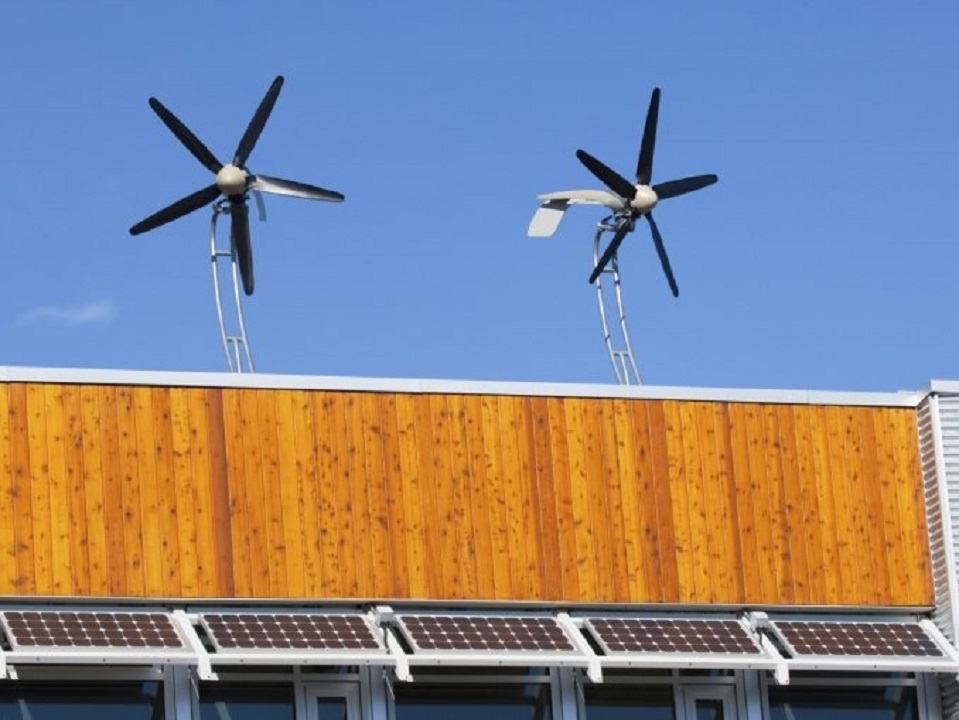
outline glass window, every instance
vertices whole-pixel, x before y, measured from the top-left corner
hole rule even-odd
[[[230,683],[201,683],[199,694],[200,716],[201,720],[221,720],[225,717],[235,720],[293,720],[295,712],[293,685],[289,684],[244,683],[240,684]]]
[[[633,720],[674,720],[675,710],[673,689],[669,686],[643,685],[584,685],[583,692],[587,720],[619,720],[624,717]]]
[[[454,717],[458,720],[488,719],[503,720],[552,720],[552,714],[549,684],[466,684],[452,683],[434,684],[417,682],[408,684],[398,683],[394,684],[396,720],[447,720]]]
[[[79,683],[64,683],[20,682],[2,681],[0,685],[0,720],[61,720],[66,717],[75,720],[162,720],[164,713],[162,687],[159,682]]]
[[[819,688],[796,686],[789,687],[771,686],[768,691],[771,720],[919,720],[916,688],[909,686]]]

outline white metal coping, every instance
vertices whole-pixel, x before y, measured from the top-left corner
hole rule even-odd
[[[779,684],[788,684],[790,672],[807,670],[858,671],[897,671],[959,674],[959,653],[929,620],[911,616],[892,619],[883,615],[883,622],[918,623],[943,652],[943,658],[867,656],[785,656],[769,639],[774,635],[788,652],[788,645],[776,633],[774,621],[761,611],[735,615],[728,613],[585,613],[577,617],[564,612],[515,612],[515,616],[553,618],[572,642],[575,651],[407,651],[400,642],[395,612],[390,606],[376,606],[362,615],[384,644],[382,650],[281,650],[265,648],[224,653],[208,650],[196,629],[202,625],[197,614],[181,610],[165,610],[187,648],[183,649],[113,648],[107,650],[86,648],[39,648],[0,650],[0,678],[14,677],[17,664],[55,664],[115,666],[126,665],[155,666],[169,664],[194,666],[200,679],[217,680],[216,667],[242,665],[363,665],[393,668],[397,680],[412,681],[411,667],[428,665],[522,667],[561,666],[582,668],[593,682],[602,682],[604,668],[671,669],[716,668],[765,670],[771,672]],[[601,617],[666,618],[738,621],[758,646],[755,654],[623,652],[608,655],[595,651],[583,626],[587,618]],[[488,615],[504,616],[504,612],[493,613],[454,611],[443,616]],[[853,622],[867,618],[838,613],[830,618]],[[31,606],[31,610],[70,612],[74,609]],[[313,611],[322,614],[357,616],[359,612]],[[86,612],[116,612],[116,607],[86,608]],[[405,611],[401,614],[408,617],[440,614]],[[245,608],[237,614],[260,614],[257,608]],[[824,616],[805,616],[808,621],[827,621]],[[14,610],[9,607],[0,607],[0,612]]]
[[[0,366],[0,382],[29,382],[44,383],[181,387],[322,390],[423,394],[469,394],[523,396],[681,400],[759,403],[895,407],[915,407],[933,390],[900,392],[854,392],[775,389],[748,389],[681,387],[638,385],[627,386],[594,384],[374,378],[237,373],[217,373],[99,369],[35,368]],[[959,393],[959,382],[950,384],[937,381],[933,385],[955,385]]]

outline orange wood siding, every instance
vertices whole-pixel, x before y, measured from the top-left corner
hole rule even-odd
[[[465,599],[615,603],[703,603],[821,605],[931,605],[932,597],[914,409],[900,408],[680,401],[290,390],[182,388],[9,382],[0,385],[0,596]]]

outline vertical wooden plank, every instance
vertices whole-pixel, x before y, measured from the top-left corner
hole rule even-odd
[[[100,445],[100,467],[103,474],[103,500],[104,512],[103,519],[106,530],[107,548],[107,574],[109,595],[133,595],[126,570],[127,556],[123,493],[123,469],[120,459],[120,435],[117,405],[117,387],[100,385],[99,392],[101,447]]]
[[[682,463],[690,531],[692,568],[695,590],[695,602],[710,602],[717,596],[716,584],[724,580],[719,569],[711,566],[717,557],[710,546],[715,542],[706,516],[706,480],[704,476],[703,457],[704,439],[700,437],[697,416],[701,404],[689,401],[677,402],[679,407],[678,416],[681,428],[682,446]]]
[[[377,421],[380,427],[383,446],[383,466],[385,482],[387,507],[386,512],[388,537],[389,565],[391,575],[389,597],[411,597],[410,570],[410,551],[407,542],[410,532],[404,496],[404,484],[399,431],[397,424],[396,396],[392,394],[371,395],[376,402]]]
[[[13,595],[18,592],[17,581],[17,554],[15,525],[16,521],[15,504],[17,490],[11,460],[8,383],[0,383],[0,594]]]
[[[470,504],[473,539],[476,595],[481,599],[490,599],[501,597],[497,590],[497,566],[494,548],[494,531],[491,525],[491,502],[488,493],[487,462],[483,430],[483,399],[477,395],[468,395],[460,398],[464,409],[467,451],[467,461],[470,471],[467,478],[466,499]]]
[[[742,569],[747,561],[739,537],[739,529],[741,521],[737,499],[736,478],[731,441],[729,407],[727,403],[714,403],[713,408],[716,437],[720,482],[723,487],[723,501],[725,505],[722,515],[724,519],[724,535],[731,571],[730,602],[746,603],[746,588]]]
[[[683,428],[683,437],[687,439],[687,454],[691,449],[693,461],[690,470],[698,480],[698,489],[694,482],[689,492],[698,494],[701,501],[699,511],[703,541],[699,563],[706,567],[707,582],[700,584],[700,594],[704,602],[729,602],[730,589],[732,585],[731,564],[726,561],[727,553],[723,525],[729,521],[724,512],[725,490],[720,477],[716,429],[713,424],[712,403],[691,402],[686,404],[689,416],[686,420],[695,439],[691,448],[688,444],[689,438],[685,424]]]
[[[43,385],[37,384],[28,384],[26,388],[26,401],[27,435],[29,446],[29,485],[32,497],[32,517],[34,549],[34,574],[37,593],[42,594],[53,594],[53,571],[51,565],[53,550],[49,468],[46,444],[46,419],[44,415]]]
[[[916,428],[916,413],[912,410],[893,410],[897,475],[896,485],[902,521],[904,547],[911,560],[913,571],[900,585],[901,591],[898,595],[901,604],[931,604],[933,597],[927,539],[928,533],[925,516],[918,448],[918,434]]]
[[[572,526],[576,540],[576,551],[574,556],[578,574],[577,578],[580,591],[580,600],[584,602],[596,601],[605,596],[599,578],[602,573],[597,567],[597,553],[591,517],[590,494],[591,490],[587,464],[586,433],[584,429],[584,401],[579,398],[566,398],[564,403],[569,459],[569,474],[571,486],[571,494]]]
[[[450,468],[452,479],[452,499],[456,513],[456,544],[461,582],[461,589],[464,598],[477,598],[476,537],[474,527],[471,497],[472,473],[470,458],[468,431],[468,419],[464,395],[447,395],[446,403],[449,420],[450,442]]]
[[[365,457],[367,450],[367,429],[363,422],[358,393],[342,393],[344,406],[347,437],[347,456],[350,478],[350,491],[352,518],[351,551],[356,568],[357,586],[360,595],[372,596],[374,587],[373,552],[371,537],[373,531],[370,507],[370,479],[366,473]]]
[[[533,430],[530,416],[529,397],[513,397],[513,411],[511,415],[515,424],[516,447],[519,472],[515,477],[515,486],[520,507],[511,509],[511,516],[519,509],[520,540],[526,552],[524,598],[539,599],[543,597],[543,576],[542,541],[538,518],[539,498],[533,447]]]
[[[776,405],[764,404],[761,408],[763,435],[763,447],[765,462],[766,496],[768,500],[768,521],[771,532],[770,559],[776,579],[775,602],[786,602],[794,595],[794,579],[788,569],[792,561],[788,535],[788,518],[785,511],[784,490],[784,473],[779,419]]]
[[[432,467],[434,507],[434,531],[439,552],[435,560],[439,566],[440,592],[442,597],[464,598],[463,573],[459,551],[460,537],[458,525],[459,517],[455,499],[455,485],[459,482],[451,467],[451,441],[450,422],[445,395],[431,395],[425,397],[429,411],[432,452]]]
[[[91,595],[90,575],[89,548],[84,481],[83,450],[83,438],[81,426],[81,408],[80,385],[64,385],[60,387],[62,395],[64,414],[64,455],[66,474],[65,478],[69,500],[69,528],[71,567],[71,593],[83,596]]]
[[[844,437],[845,486],[847,506],[847,526],[852,532],[854,543],[853,565],[857,573],[857,588],[854,602],[867,604],[873,601],[876,579],[875,565],[876,561],[873,555],[866,514],[867,496],[863,474],[863,450],[855,408],[844,407],[841,413],[842,430]]]
[[[135,597],[142,597],[145,593],[143,518],[140,506],[140,496],[139,455],[136,442],[137,425],[133,405],[133,395],[132,388],[128,386],[121,386],[116,389],[119,448],[120,485],[124,526],[125,571],[128,593]]]
[[[341,560],[341,549],[339,541],[339,528],[337,496],[337,486],[343,482],[336,460],[332,430],[332,416],[336,410],[327,392],[317,392],[312,395],[315,439],[317,451],[318,482],[316,486],[318,505],[320,512],[321,543],[320,548],[323,595],[327,597],[335,597],[341,595],[342,582],[340,576],[341,563],[349,563],[349,558],[344,555]]]
[[[876,447],[876,458],[878,477],[877,489],[882,505],[883,529],[888,570],[893,582],[893,588],[885,598],[887,602],[898,595],[896,588],[904,585],[909,586],[913,570],[913,560],[906,552],[906,545],[903,534],[903,519],[900,510],[897,488],[899,481],[895,450],[895,421],[892,416],[897,411],[889,408],[877,408],[871,413]]]
[[[148,597],[161,597],[168,594],[164,580],[163,553],[163,540],[160,525],[156,454],[155,450],[156,440],[154,425],[151,388],[144,386],[132,387],[132,406],[135,419],[135,443],[137,450],[138,468],[137,472],[140,497],[140,511],[142,519],[144,592]]]
[[[411,598],[428,598],[435,589],[431,587],[427,564],[435,562],[436,555],[428,548],[424,520],[425,511],[422,501],[420,474],[420,462],[418,457],[417,444],[416,412],[414,405],[414,396],[406,394],[396,395],[395,406],[399,443],[404,513],[406,524],[404,536],[408,555],[409,582]]]
[[[364,473],[368,490],[370,531],[369,545],[372,557],[372,597],[396,597],[393,580],[392,557],[390,545],[390,513],[395,504],[385,459],[387,450],[386,437],[379,409],[379,393],[361,393],[357,400],[360,410],[360,415],[366,441],[363,455]]]
[[[737,567],[727,535],[731,520],[728,505],[726,477],[723,470],[722,437],[723,429],[716,426],[716,403],[704,402],[693,404],[691,408],[698,439],[703,504],[702,513],[706,530],[706,554],[709,576],[708,588],[711,602],[730,603],[735,595],[735,584],[734,575]]]
[[[302,598],[307,596],[307,565],[310,561],[303,545],[304,532],[301,517],[302,480],[297,461],[296,436],[293,413],[293,392],[283,390],[274,390],[273,395],[275,406],[277,434],[277,460],[278,480],[282,518],[282,531],[285,554],[287,584],[285,597]]]
[[[427,563],[426,570],[427,584],[432,594],[441,596],[445,590],[445,577],[449,570],[445,566],[443,540],[440,535],[440,525],[448,523],[447,519],[441,517],[437,487],[440,480],[436,475],[436,461],[433,453],[443,451],[435,448],[439,438],[433,436],[435,433],[429,395],[416,395],[412,397],[415,421],[415,438],[418,463],[419,495],[424,517],[424,535],[426,542]]]
[[[198,590],[201,596],[208,598],[217,594],[216,539],[214,512],[213,485],[209,452],[209,429],[206,404],[206,390],[202,388],[189,388],[187,392],[190,429],[190,462],[193,481],[195,526],[196,538],[195,542],[198,578]]]
[[[637,576],[639,598],[651,602],[662,601],[664,584],[659,536],[667,534],[667,528],[660,525],[657,516],[657,494],[654,457],[651,443],[647,405],[646,401],[618,400],[616,406],[618,412],[616,422],[618,435],[622,435],[624,439],[623,452],[633,464],[633,513],[638,524],[635,550],[643,569],[642,574]]]
[[[628,563],[625,543],[627,532],[625,528],[624,511],[625,502],[621,477],[622,471],[618,462],[619,455],[617,447],[613,401],[605,398],[592,400],[590,404],[596,409],[603,471],[603,488],[606,501],[606,525],[608,533],[610,557],[612,572],[612,598],[619,602],[628,602],[631,598],[631,584],[635,579],[635,569]],[[629,577],[632,569],[633,577]]]
[[[680,569],[680,557],[677,535],[677,522],[673,516],[673,503],[670,465],[669,442],[664,401],[644,401],[633,406],[635,427],[647,427],[655,498],[656,526],[658,531],[656,538],[660,563],[661,584],[657,599],[662,602],[679,602],[682,596]]]
[[[519,440],[518,435],[523,429],[518,417],[519,409],[515,398],[508,396],[498,396],[493,399],[497,420],[497,429],[500,445],[502,468],[500,482],[503,493],[508,545],[508,561],[510,572],[510,581],[514,597],[524,597],[528,593],[529,585],[527,578],[529,563],[525,538],[524,518],[521,507],[524,497],[523,486],[525,482],[518,447]]]
[[[848,604],[859,603],[861,596],[861,579],[860,570],[856,565],[859,554],[857,546],[853,514],[850,506],[848,472],[846,466],[848,455],[845,449],[845,432],[843,422],[843,408],[832,406],[824,408],[826,431],[827,450],[829,454],[830,480],[832,487],[833,515],[837,538],[837,548],[841,573],[842,591],[840,602]]]
[[[825,601],[832,604],[841,604],[844,597],[842,571],[842,547],[837,525],[835,494],[835,483],[833,479],[832,458],[829,443],[829,420],[825,407],[810,408],[811,422],[810,426],[813,443],[817,501],[819,509],[820,529],[823,551],[823,573]]]
[[[650,476],[637,468],[637,462],[642,463],[645,458],[644,438],[637,438],[627,400],[619,399],[611,401],[612,422],[610,435],[615,439],[616,464],[620,480],[618,489],[622,519],[622,536],[618,541],[621,545],[625,556],[626,574],[628,582],[628,600],[632,602],[651,602],[648,575],[654,577],[654,584],[658,584],[658,569],[654,553],[644,552],[651,543],[652,529],[647,518],[645,522],[640,507],[652,504],[653,495],[649,487]]]
[[[253,597],[253,567],[250,544],[251,524],[249,494],[247,490],[242,415],[239,390],[223,388],[222,393],[224,432],[226,447],[226,464],[229,481],[230,497],[231,541],[233,552],[232,577],[237,597]]]
[[[52,594],[63,595],[72,593],[73,570],[71,554],[70,519],[70,491],[68,485],[65,453],[64,430],[65,425],[62,388],[59,384],[48,383],[39,386],[43,395],[43,420],[45,424],[49,489],[52,555],[51,560],[52,582]]]
[[[158,531],[160,535],[158,559],[162,574],[163,594],[169,597],[178,597],[183,595],[180,575],[179,546],[178,498],[174,470],[174,447],[170,395],[170,388],[153,386],[150,390],[150,405],[152,413],[153,439],[153,450],[156,476],[157,512]]]
[[[762,602],[771,590],[772,583],[764,569],[760,549],[759,525],[767,520],[761,516],[757,517],[755,498],[760,494],[762,487],[758,473],[752,472],[753,456],[746,405],[741,403],[730,403],[727,408],[731,462],[734,481],[735,504],[737,515],[736,537],[742,553],[743,561],[741,573],[744,591],[744,600],[748,602]]]
[[[570,436],[566,421],[566,401],[559,398],[547,398],[547,409],[550,433],[551,453],[551,472],[555,489],[555,512],[557,516],[560,550],[562,586],[562,598],[571,601],[581,601],[585,596],[579,585],[579,564],[578,535],[574,517],[573,484],[570,477],[571,471]]]
[[[543,397],[532,397],[529,401],[531,428],[533,439],[533,452],[537,502],[533,510],[541,539],[540,546],[539,562],[543,578],[542,595],[544,599],[558,600],[563,598],[562,558],[560,546],[560,533],[557,515],[557,498],[553,473],[552,447],[550,433],[550,421],[547,399]]]
[[[89,593],[94,596],[109,595],[108,558],[109,549],[106,532],[102,462],[102,443],[99,394],[96,386],[84,385],[78,388],[79,404],[79,428],[82,458],[82,475],[80,479],[83,486],[84,507],[79,509],[83,514],[86,531]]]
[[[233,570],[234,565],[232,531],[231,503],[223,410],[222,390],[210,388],[203,391],[203,402],[205,413],[205,422],[208,429],[207,443],[212,499],[212,514],[211,518],[214,543],[215,576],[213,581],[215,594],[226,597],[236,597]]]
[[[693,535],[692,505],[695,501],[690,490],[690,482],[687,476],[685,460],[685,443],[683,434],[682,403],[675,401],[664,401],[663,406],[667,447],[668,469],[668,476],[672,506],[671,511],[676,541],[676,559],[680,602],[695,602],[699,600],[696,554],[701,540]]]
[[[811,603],[823,603],[827,595],[825,584],[825,574],[832,571],[827,570],[823,546],[823,534],[816,473],[815,452],[812,430],[814,415],[810,406],[797,406],[793,407],[794,415],[794,427],[797,449],[797,472],[800,491],[800,505],[803,518],[801,539],[805,550],[807,565],[807,595]]]
[[[291,395],[292,415],[299,493],[298,501],[303,533],[302,544],[304,556],[304,582],[306,595],[310,597],[320,597],[323,591],[321,534],[323,530],[323,519],[318,490],[319,478],[317,451],[317,435],[314,423],[312,392],[295,389]]]
[[[121,464],[117,400],[118,387],[113,386],[98,386],[99,428],[101,436],[101,464],[104,514],[107,548],[108,594],[116,596],[133,595],[126,573],[126,539],[123,494],[123,468]],[[131,548],[131,554],[136,548]]]
[[[244,484],[248,510],[248,522],[252,591],[255,597],[269,597],[271,593],[271,563],[277,561],[271,554],[269,531],[270,518],[264,479],[263,438],[264,425],[259,415],[260,411],[256,390],[248,389],[239,392],[240,421],[244,454]]]
[[[197,534],[193,470],[191,457],[192,439],[188,390],[184,388],[170,388],[170,400],[172,427],[173,466],[178,526],[177,547],[179,555],[180,586],[185,597],[196,597],[200,594],[199,561],[197,553]]]
[[[334,511],[331,518],[333,524],[329,525],[331,534],[335,541],[337,557],[339,558],[341,571],[336,579],[336,596],[347,597],[352,596],[358,591],[358,580],[356,562],[354,555],[354,529],[352,507],[352,496],[354,480],[349,464],[349,451],[346,427],[346,412],[343,394],[335,392],[324,392],[323,401],[326,409],[325,420],[329,429],[329,467],[330,471],[329,484],[326,489],[333,502]]]
[[[261,469],[262,495],[264,499],[265,521],[264,531],[267,566],[269,575],[269,592],[271,597],[289,597],[288,552],[284,527],[283,501],[281,484],[282,480],[279,469],[279,451],[278,424],[275,403],[276,391],[259,389],[254,392],[257,409],[258,441]]]
[[[873,581],[871,585],[873,601],[881,605],[889,596],[892,586],[890,582],[890,571],[888,561],[890,543],[886,540],[877,440],[873,422],[874,408],[853,408],[853,415],[860,439],[862,464],[860,482],[865,501],[861,510],[865,517],[866,536],[868,540],[868,551],[873,560]]]
[[[492,396],[482,396],[483,435],[486,459],[486,469],[489,503],[492,511],[490,520],[493,534],[494,561],[494,574],[497,599],[513,598],[520,588],[513,585],[513,577],[508,506],[509,500],[507,492],[506,476],[507,472],[504,460],[500,427],[500,415],[502,411],[496,398]]]
[[[756,536],[756,567],[762,578],[764,598],[778,598],[780,590],[779,578],[777,572],[777,556],[778,547],[775,541],[772,525],[777,521],[774,511],[774,505],[770,498],[772,491],[770,487],[775,481],[775,477],[769,479],[768,474],[766,451],[766,427],[764,407],[756,404],[745,404],[744,409],[745,427],[748,447],[749,465],[749,476],[751,480],[751,500]]]
[[[804,517],[802,490],[800,483],[795,414],[793,406],[781,405],[776,408],[778,422],[783,475],[783,506],[784,528],[783,568],[786,575],[791,578],[791,594],[783,598],[784,602],[804,604],[814,602],[808,586],[809,569],[804,534]]]
[[[10,430],[10,455],[12,482],[11,493],[13,500],[15,534],[16,570],[14,585],[19,594],[34,594],[38,593],[35,560],[36,549],[33,527],[30,446],[28,435],[28,414],[26,385],[19,383],[10,383],[8,387],[8,414]]]
[[[594,552],[593,568],[598,601],[611,601],[617,598],[609,526],[610,520],[607,497],[601,422],[596,401],[588,399],[577,402],[582,420],[583,446],[585,457],[586,479],[586,493],[582,498],[589,507],[585,514],[589,519],[589,531],[591,535]]]

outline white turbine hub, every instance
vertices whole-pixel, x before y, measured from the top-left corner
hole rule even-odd
[[[658,203],[658,197],[651,187],[644,185],[636,185],[636,195],[630,204],[634,210],[638,210],[643,213],[649,212]]]
[[[242,194],[247,189],[247,172],[231,163],[222,167],[216,176],[216,185],[224,195],[230,196]]]

